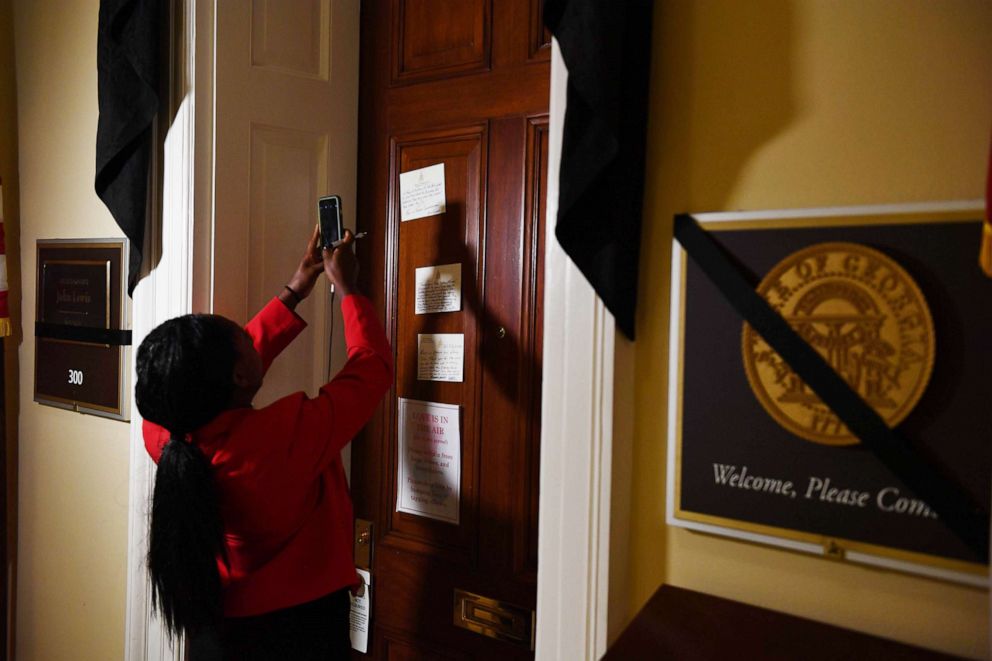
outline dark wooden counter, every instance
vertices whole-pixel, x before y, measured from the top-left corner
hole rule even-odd
[[[823,660],[932,660],[957,658],[846,629],[676,587],[664,585],[652,597],[603,658],[608,661],[652,659],[747,661],[760,659],[816,661]],[[867,592],[863,598],[871,599]]]

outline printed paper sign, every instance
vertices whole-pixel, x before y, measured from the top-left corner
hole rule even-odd
[[[361,569],[355,569],[362,580],[362,585],[357,596],[351,594],[351,608],[349,618],[351,647],[355,650],[362,653],[368,653],[368,638],[370,626],[371,580],[371,572]]]
[[[444,265],[416,268],[416,289],[415,314],[422,314],[456,311],[461,310],[461,263]]]
[[[398,470],[397,511],[431,518],[455,524],[459,524],[460,484],[460,407],[453,405],[399,398]]]
[[[431,381],[463,382],[464,344],[464,334],[418,334],[418,380]]]
[[[400,174],[401,221],[408,221],[440,214],[445,212],[446,206],[444,170],[444,163],[434,165]]]

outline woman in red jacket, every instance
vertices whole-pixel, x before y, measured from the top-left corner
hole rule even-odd
[[[349,589],[358,582],[352,558],[353,513],[339,452],[367,421],[392,382],[392,353],[371,303],[355,291],[357,265],[348,231],[342,246],[319,253],[315,233],[291,282],[243,329],[220,315],[189,314],[163,323],[148,335],[137,352],[136,404],[144,420],[145,447],[158,465],[152,504],[148,560],[154,604],[171,634],[187,635],[192,659],[311,659],[348,658]],[[313,399],[297,392],[258,410],[250,404],[270,363],[306,325],[293,309],[308,294],[323,271],[340,296],[349,358],[340,372]]]

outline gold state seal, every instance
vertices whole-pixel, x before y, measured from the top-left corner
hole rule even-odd
[[[923,295],[909,275],[892,259],[873,249],[850,243],[823,243],[799,251],[785,258],[764,277],[757,290],[806,342],[816,349],[846,382],[893,427],[903,420],[919,400],[931,375],[935,352],[935,336],[931,315]],[[787,430],[807,440],[830,445],[848,445],[860,442],[769,345],[745,322],[742,340],[744,368],[755,396],[772,417]]]

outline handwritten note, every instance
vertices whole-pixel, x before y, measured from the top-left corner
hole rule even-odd
[[[399,426],[397,511],[428,517],[455,524],[459,524],[460,484],[460,407],[453,405],[399,398],[398,403]]]
[[[459,382],[463,381],[464,347],[464,334],[418,334],[418,380],[433,381]]]
[[[415,314],[421,314],[456,311],[461,309],[461,263],[444,265],[416,268],[416,289]]]
[[[400,174],[400,187],[401,221],[408,221],[444,213],[446,206],[444,171],[444,163],[406,172]]]

